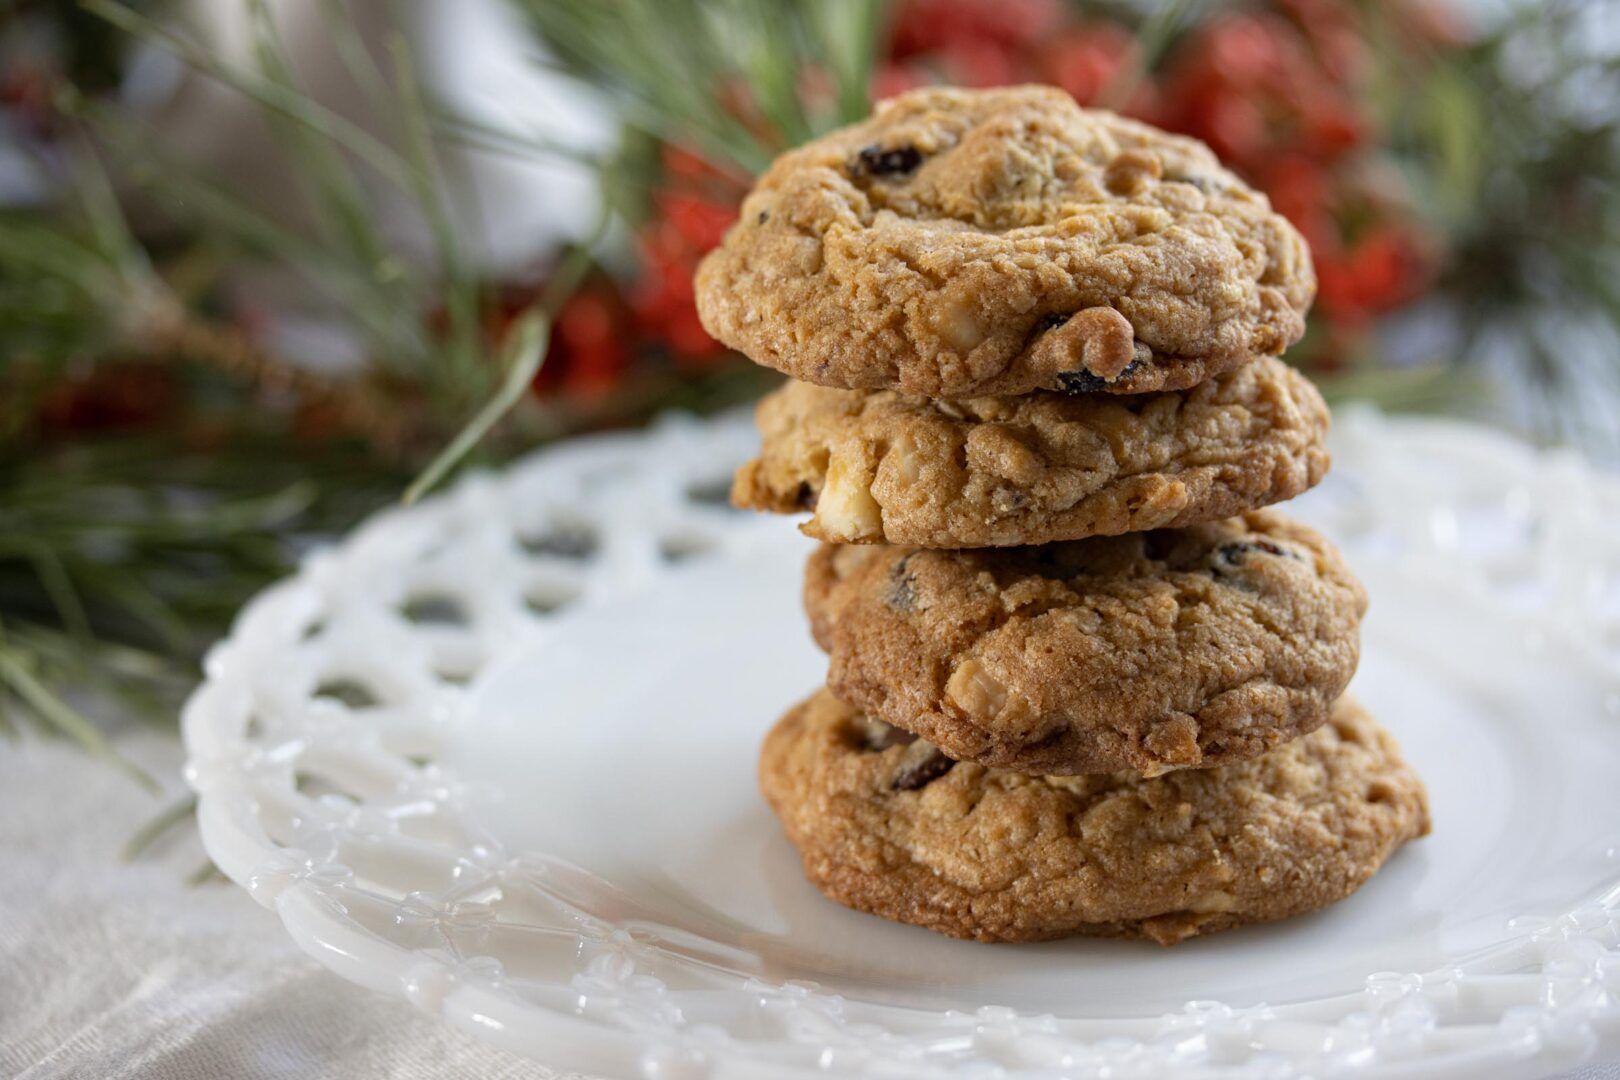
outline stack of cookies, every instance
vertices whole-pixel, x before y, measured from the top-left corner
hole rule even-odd
[[[793,708],[765,740],[760,782],[814,884],[841,904],[981,941],[1025,941],[1083,933],[1173,941],[1309,911],[1349,895],[1401,845],[1429,830],[1425,792],[1386,732],[1343,692],[1356,667],[1365,593],[1335,549],[1318,533],[1266,507],[1307,490],[1326,473],[1328,412],[1316,389],[1277,356],[1301,335],[1315,280],[1302,237],[1201,144],[1077,104],[1053,88],[991,91],[922,90],[888,102],[870,119],[783,155],[757,183],[730,234],[699,270],[696,292],[706,328],[723,342],[797,378],[760,404],[761,456],[739,470],[732,497],[742,507],[813,514],[802,530],[824,543],[809,558],[804,597],[815,639],[831,657],[827,687]]]

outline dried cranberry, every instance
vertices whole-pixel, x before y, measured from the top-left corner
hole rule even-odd
[[[1130,362],[1113,380],[1107,380],[1089,371],[1063,372],[1057,374],[1058,389],[1063,392],[1072,394],[1097,392],[1105,390],[1113,383],[1128,378],[1139,369],[1140,360]]]
[[[862,149],[857,155],[856,173],[875,176],[884,176],[909,173],[921,165],[922,155],[914,146],[904,146],[887,150],[875,144]]]
[[[912,552],[901,558],[890,571],[890,586],[887,599],[888,606],[897,611],[907,613],[914,611],[916,603],[915,582],[913,577],[908,573],[907,566],[916,553]]]
[[[1226,544],[1215,550],[1213,556],[1217,571],[1223,567],[1238,567],[1247,555],[1256,551],[1266,554],[1285,557],[1300,560],[1300,555],[1265,538]]]
[[[917,790],[947,774],[957,763],[945,755],[937,748],[929,747],[926,754],[904,763],[894,777],[893,784],[894,790]]]

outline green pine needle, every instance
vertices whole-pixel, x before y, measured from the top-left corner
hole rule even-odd
[[[626,121],[652,136],[697,150],[715,162],[751,173],[760,172],[777,152],[837,125],[863,118],[870,109],[868,84],[889,5],[879,0],[819,0],[813,3],[785,3],[780,0],[603,0],[587,4],[558,3],[553,0],[515,0],[565,62],[615,98]],[[801,78],[812,69],[831,74],[836,90],[833,111],[814,115],[800,92]],[[739,111],[736,91],[742,87],[771,130],[762,131]]]
[[[237,67],[221,61],[212,50],[113,0],[81,0],[83,7],[131,35],[167,49],[191,67],[245,95],[269,111],[307,128],[358,156],[402,188],[407,186],[403,162],[394,150],[357,125],[335,113],[296,88],[269,78],[261,71]]]
[[[509,331],[505,360],[506,376],[496,392],[406,489],[401,500],[407,505],[413,504],[442,481],[530,391],[548,350],[553,319],[583,278],[591,263],[591,252],[608,225],[608,213],[604,210],[588,237],[574,247],[555,272],[537,303],[517,317]]]
[[[75,742],[90,755],[104,761],[154,795],[161,792],[162,785],[147,772],[116,751],[93,723],[66,703],[37,679],[30,669],[24,654],[9,645],[0,626],[0,682],[33,710],[46,724]]]
[[[197,799],[195,793],[187,793],[142,825],[126,843],[121,854],[124,861],[133,861],[141,856],[174,827],[191,818],[196,811]]]
[[[406,505],[414,503],[439,483],[484,439],[500,420],[528,392],[544,358],[550,335],[550,316],[537,309],[529,309],[513,323],[506,363],[507,376],[497,391],[408,487],[401,498]]]

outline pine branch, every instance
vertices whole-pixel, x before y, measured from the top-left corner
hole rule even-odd
[[[553,276],[539,302],[519,317],[510,331],[506,361],[507,375],[499,390],[473,417],[406,490],[402,500],[407,504],[413,503],[439,483],[480,442],[529,390],[545,358],[551,335],[551,325],[562,305],[578,286],[590,264],[590,251],[607,227],[608,217],[604,210],[588,238],[573,249]]]
[[[0,622],[0,685],[29,707],[48,725],[74,741],[87,753],[104,761],[154,795],[161,790],[161,785],[147,772],[116,752],[97,727],[48,688],[35,673],[37,657],[9,640],[4,624]]]
[[[697,149],[717,164],[751,174],[759,172],[777,152],[839,124],[862,118],[869,110],[868,82],[888,5],[880,0],[830,0],[800,4],[787,0],[605,0],[589,4],[565,4],[544,0],[515,0],[568,66],[614,96],[628,122],[662,140]],[[803,97],[802,80],[814,71],[831,74],[836,88],[833,111],[818,116]]]
[[[385,455],[398,457],[420,442],[426,433],[423,419],[396,400],[379,393],[374,382],[365,375],[333,378],[264,351],[238,328],[197,317],[177,304],[171,304],[138,335],[144,353],[157,360],[200,364],[222,372],[243,385],[274,394],[294,396],[304,408],[325,410],[343,432],[363,437]]]

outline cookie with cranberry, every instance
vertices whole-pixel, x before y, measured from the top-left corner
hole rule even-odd
[[[936,88],[913,91],[880,105],[873,116],[782,155],[759,179],[721,245],[703,260],[695,280],[700,317],[711,335],[761,363],[818,385],[952,398],[1022,394],[1039,389],[1128,393],[1189,387],[1258,355],[1277,354],[1301,336],[1316,281],[1304,239],[1264,197],[1222,166],[1204,144],[1102,111],[1084,109],[1054,87],[1025,86],[990,90]]]
[[[953,936],[991,942],[1033,941],[1082,934],[1146,938],[1167,946],[1195,935],[1307,913],[1345,898],[1373,875],[1398,847],[1430,831],[1426,792],[1387,732],[1350,698],[1339,699],[1323,727],[1260,757],[1216,768],[1173,772],[1150,779],[1131,772],[1059,777],[1032,776],[951,760],[924,741],[864,715],[824,690],[787,713],[765,740],[759,767],[761,788],[799,852],[806,875],[828,897],[846,906]]]
[[[815,639],[831,656],[828,687],[849,704],[929,740],[954,759],[1038,774],[1075,774],[1128,769],[1149,772],[1220,765],[1257,756],[1320,725],[1356,670],[1366,594],[1335,548],[1318,533],[1272,510],[1199,525],[1028,547],[955,551],[870,545],[823,545],[808,560],[804,596]]]
[[[802,531],[824,541],[953,548],[1021,545],[1186,525],[1221,518],[1294,497],[1318,483],[1328,469],[1328,409],[1311,382],[1278,359],[1265,356],[1186,390],[1130,395],[1035,393],[1018,397],[935,400],[889,391],[841,390],[793,382],[765,397],[755,415],[762,437],[761,454],[738,471],[731,496],[738,506],[781,512],[813,511]]]

